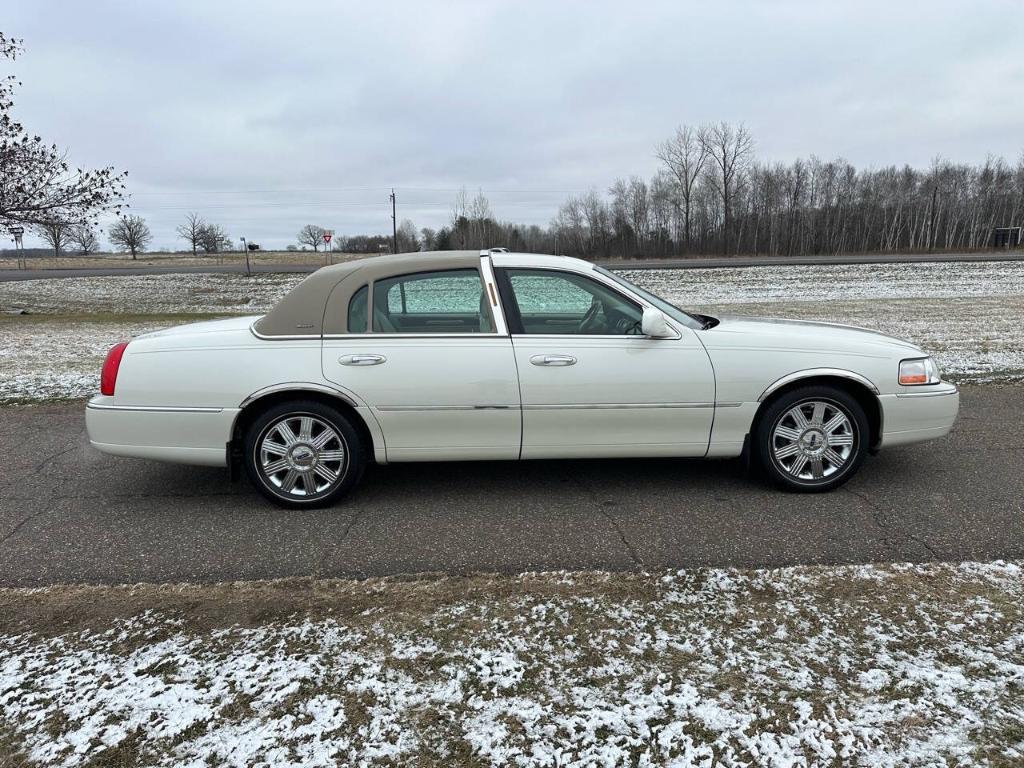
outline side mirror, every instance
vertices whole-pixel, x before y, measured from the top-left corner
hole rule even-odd
[[[656,309],[649,307],[645,307],[642,314],[641,328],[643,335],[652,338],[674,338],[676,335],[668,323],[663,313]]]

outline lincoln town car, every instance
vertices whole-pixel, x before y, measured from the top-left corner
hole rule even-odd
[[[108,454],[244,470],[260,493],[281,506],[299,508],[332,504],[353,489],[369,462],[661,457],[739,458],[781,489],[810,492],[830,491],[845,482],[878,450],[942,437],[950,431],[958,411],[958,390],[942,379],[934,361],[915,344],[869,330],[825,323],[697,314],[677,307],[605,268],[574,258],[490,251],[425,252],[368,258],[321,268],[297,285],[268,314],[190,324],[143,335],[112,348],[101,370],[101,392],[86,404],[91,445]]]

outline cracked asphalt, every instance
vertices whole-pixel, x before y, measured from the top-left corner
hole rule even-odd
[[[270,506],[244,481],[230,483],[225,471],[104,456],[87,445],[82,404],[0,408],[0,447],[7,473],[0,483],[0,585],[27,586],[69,583],[201,582],[299,576],[363,576],[438,571],[453,573],[567,569],[651,570],[703,566],[777,566],[793,564],[1024,558],[1024,388],[1005,386],[963,387],[961,416],[953,435],[933,443],[889,450],[868,459],[858,476],[837,493],[797,496],[770,490],[744,476],[737,461],[638,460],[415,464],[371,468],[362,486],[344,503],[326,511],[290,512]]]

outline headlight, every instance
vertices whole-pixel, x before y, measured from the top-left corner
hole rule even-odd
[[[934,384],[940,383],[941,379],[936,365],[930,357],[902,360],[899,366],[899,385],[912,386]]]

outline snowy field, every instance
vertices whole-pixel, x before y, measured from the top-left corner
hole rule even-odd
[[[1024,262],[765,267],[736,269],[634,270],[623,272],[630,279],[682,306],[715,315],[725,313],[823,320],[863,326],[913,340],[934,353],[945,376],[957,382],[1024,381]],[[103,354],[112,344],[143,332],[211,316],[263,313],[303,277],[289,274],[258,274],[251,278],[232,274],[186,274],[63,279],[0,283],[0,403],[83,397],[96,390]]]
[[[1024,573],[1018,563],[808,567],[758,571],[698,570],[656,575],[569,574],[188,586],[0,590],[0,765],[318,766],[325,765],[524,766],[1020,766],[1024,761]]]

